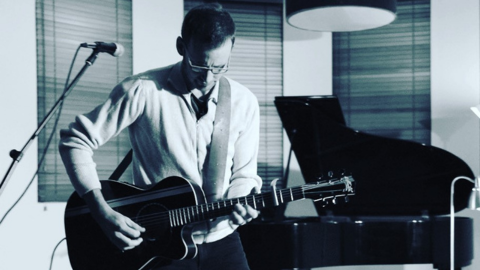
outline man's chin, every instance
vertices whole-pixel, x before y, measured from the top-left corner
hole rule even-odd
[[[211,90],[215,85],[215,83],[206,84],[204,83],[200,83],[198,84],[197,85],[197,89],[201,90],[203,92],[207,92]]]

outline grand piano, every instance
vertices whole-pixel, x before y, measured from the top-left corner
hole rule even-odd
[[[282,208],[262,212],[259,218],[239,229],[251,270],[302,269],[330,266],[354,265],[415,264],[432,264],[435,269],[450,269],[450,228],[449,221],[451,181],[458,176],[475,177],[468,165],[458,157],[442,149],[414,142],[371,135],[347,127],[338,99],[334,96],[275,97],[276,107],[306,182],[313,182],[333,174],[350,175],[355,181],[355,196],[350,196],[348,202],[333,204],[314,203],[318,216],[301,218],[286,218]],[[465,217],[455,217],[455,269],[470,265],[473,258],[473,220]],[[468,181],[458,181],[455,186],[454,204],[456,213],[467,207],[469,195],[473,185]]]

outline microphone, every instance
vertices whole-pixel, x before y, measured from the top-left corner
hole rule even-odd
[[[116,43],[110,43],[102,42],[96,41],[98,42],[90,43],[81,43],[80,47],[91,48],[99,52],[105,52],[115,57],[117,57],[123,55],[124,51],[124,47],[120,44]]]

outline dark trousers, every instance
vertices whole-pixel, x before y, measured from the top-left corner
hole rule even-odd
[[[194,259],[184,260],[165,261],[156,266],[153,270],[178,270],[182,269],[184,270],[188,269],[203,270],[249,270],[249,268],[238,232],[235,231],[227,237],[215,242],[198,245],[198,254]]]

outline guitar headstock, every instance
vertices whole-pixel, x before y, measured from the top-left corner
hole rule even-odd
[[[330,203],[337,204],[339,198],[343,199],[346,202],[348,202],[348,197],[355,195],[355,189],[354,187],[355,181],[352,176],[343,176],[341,177],[318,181],[314,183],[310,183],[305,185],[304,186],[305,197],[311,199],[315,202],[321,202],[325,205]]]

